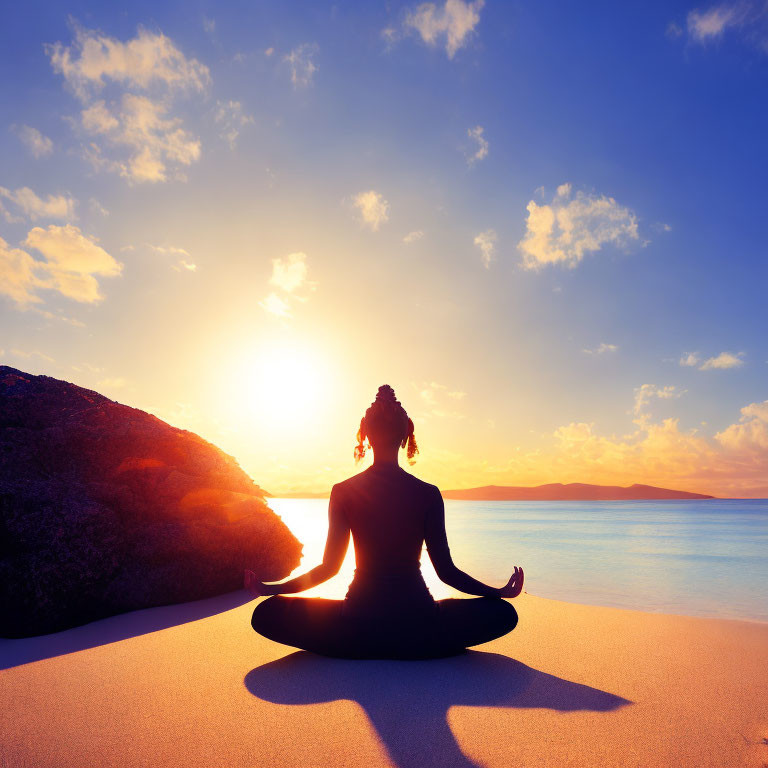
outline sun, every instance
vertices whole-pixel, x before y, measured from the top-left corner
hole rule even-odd
[[[328,388],[327,364],[316,349],[307,344],[279,342],[260,343],[241,357],[236,366],[234,391],[230,395],[235,401],[229,404],[234,407],[239,416],[254,425],[283,435],[293,432],[300,426],[305,427],[316,421]]]

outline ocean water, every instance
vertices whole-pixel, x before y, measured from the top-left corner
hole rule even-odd
[[[486,583],[501,587],[517,564],[525,569],[525,590],[531,594],[573,602],[675,614],[768,621],[768,500],[700,500],[585,502],[488,502],[446,500],[446,525],[453,558],[459,567]],[[321,562],[327,528],[327,500],[270,499],[271,506],[304,544],[304,557],[296,574]],[[342,598],[354,572],[352,545],[339,575],[304,594]],[[459,595],[438,580],[425,551],[422,557],[422,572],[435,599]]]

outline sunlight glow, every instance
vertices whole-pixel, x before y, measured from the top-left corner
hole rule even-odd
[[[226,378],[228,391],[224,393],[232,418],[275,435],[289,435],[295,438],[309,424],[316,420],[322,403],[328,392],[327,366],[313,347],[299,344],[270,342],[257,345],[241,356],[234,365],[232,374]]]

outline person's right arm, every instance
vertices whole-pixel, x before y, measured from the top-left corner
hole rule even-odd
[[[349,544],[350,527],[335,485],[329,499],[329,529],[322,563],[305,573],[282,583],[266,584],[258,580],[255,573],[249,570],[245,570],[244,586],[255,597],[298,593],[309,589],[326,581],[338,573],[343,562]]]
[[[435,488],[435,494],[428,507],[426,514],[425,538],[428,554],[438,576],[443,582],[457,590],[468,594],[482,596],[516,597],[522,589],[524,575],[522,569],[515,567],[514,572],[508,583],[502,588],[493,587],[477,580],[458,568],[452,560],[445,527],[444,503],[441,494]]]

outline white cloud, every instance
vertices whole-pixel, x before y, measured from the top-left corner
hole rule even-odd
[[[317,54],[319,50],[317,44],[309,44],[305,43],[299,45],[284,57],[284,61],[288,63],[291,73],[291,80],[295,88],[306,87],[311,85],[314,75],[318,68],[314,62],[314,58]]]
[[[743,365],[744,352],[733,353],[725,351],[718,355],[702,360],[697,352],[692,352],[682,355],[679,361],[680,365],[686,367],[696,367],[700,370],[727,369],[739,367]]]
[[[593,349],[585,348],[582,351],[587,354],[592,355],[602,355],[606,353],[612,353],[618,351],[618,346],[613,344],[602,342],[599,346]]]
[[[154,101],[145,96],[126,93],[111,111],[102,100],[81,112],[82,126],[87,133],[102,138],[106,145],[118,150],[123,149],[128,150],[121,159],[110,159],[105,156],[100,145],[96,144],[90,158],[97,167],[104,167],[118,173],[133,183],[166,181],[169,177],[169,166],[189,165],[199,159],[201,152],[200,140],[181,127],[181,118],[166,117],[167,107],[162,101]]]
[[[36,227],[29,231],[23,245],[40,253],[43,260],[33,258],[28,252],[18,248],[10,248],[4,240],[0,237],[0,292],[13,299],[18,307],[23,309],[43,301],[38,294],[40,290],[51,290],[79,302],[94,303],[102,300],[96,276],[110,277],[119,275],[123,266],[116,261],[90,237],[83,235],[78,227],[70,225],[61,226],[49,225],[47,229]]]
[[[285,258],[276,258],[272,260],[272,273],[268,283],[283,293],[272,292],[259,303],[264,310],[279,317],[288,318],[292,316],[291,302],[302,302],[307,301],[307,297],[299,294],[300,289],[315,290],[316,284],[307,279],[308,272],[307,255],[302,252],[288,254]]]
[[[181,256],[190,257],[189,252],[185,249],[174,246],[161,246],[148,244],[148,246],[152,251],[161,255]],[[123,248],[122,250],[127,250],[127,248]]]
[[[59,42],[44,47],[55,72],[62,74],[81,100],[88,101],[91,94],[99,91],[110,81],[131,88],[145,90],[158,85],[170,90],[189,90],[204,91],[210,83],[210,74],[207,67],[195,59],[188,59],[175,45],[172,40],[161,33],[154,33],[142,28],[138,29],[137,36],[125,42],[105,36],[97,31],[76,27],[74,45],[66,46]]]
[[[179,167],[189,165],[199,159],[201,148],[199,139],[183,128],[181,119],[170,114],[173,97],[180,92],[204,92],[210,83],[209,69],[195,59],[188,59],[167,36],[140,28],[135,38],[123,42],[94,31],[76,28],[74,44],[66,46],[59,42],[45,47],[54,71],[61,74],[83,104],[80,119],[81,130],[92,138],[84,154],[97,167],[118,173],[132,183],[165,181],[170,177],[180,178]],[[96,98],[106,89],[108,98]]]
[[[76,203],[75,199],[67,195],[49,195],[44,199],[40,197],[29,187],[22,187],[13,191],[0,186],[0,199],[4,199],[12,203],[22,216],[34,221],[41,219],[52,219],[65,220],[75,218],[75,209]],[[4,210],[0,202],[0,209],[4,214],[6,219],[12,222],[18,222],[24,220]]]
[[[659,387],[653,384],[644,384],[634,389],[634,402],[633,411],[636,416],[641,417],[653,399],[676,399],[685,394],[686,390],[680,390],[675,385],[670,385]]]
[[[389,218],[389,203],[383,198],[382,194],[373,190],[358,193],[353,199],[353,204],[358,210],[361,216],[363,223],[370,227],[372,231],[377,231],[383,223],[387,222]]]
[[[279,258],[272,259],[273,269],[269,283],[285,292],[290,293],[307,284],[307,275],[308,269],[306,260],[307,258],[305,253],[299,252],[290,254],[285,259]]]
[[[291,317],[291,312],[290,305],[273,291],[264,299],[258,303],[265,311],[278,317],[287,318]]]
[[[722,369],[729,369],[739,367],[743,365],[743,353],[721,352],[719,355],[709,358],[703,362],[699,369],[701,370]]]
[[[184,259],[180,259],[176,265],[173,265],[173,269],[177,271],[182,271],[184,270],[192,272],[197,272],[197,265],[193,263],[188,262]]]
[[[473,128],[468,129],[467,133],[468,137],[476,143],[476,149],[468,158],[468,163],[471,165],[484,159],[489,154],[489,142],[484,137],[484,128],[478,125]]]
[[[420,230],[410,232],[403,237],[403,242],[407,244],[411,244],[423,238],[424,232]]]
[[[679,361],[679,364],[684,367],[695,367],[699,365],[700,359],[697,352],[690,352],[682,355]]]
[[[474,245],[480,249],[482,261],[486,269],[490,268],[490,264],[495,258],[496,243],[498,239],[497,234],[494,229],[489,229],[475,236],[474,241]]]
[[[605,244],[621,246],[632,240],[639,240],[636,215],[629,209],[620,205],[611,197],[591,195],[579,191],[573,197],[571,184],[563,184],[557,188],[557,192],[551,204],[539,205],[533,200],[529,201],[526,236],[518,243],[526,268],[534,269],[546,264],[562,263],[570,267],[576,266],[586,253],[599,251]]]
[[[727,27],[741,24],[744,16],[743,11],[736,5],[723,4],[718,6],[714,6],[704,11],[696,9],[690,11],[687,17],[687,27],[689,35],[697,42],[704,42],[722,35]]]
[[[475,0],[469,3],[462,0],[446,0],[441,7],[431,2],[426,2],[407,12],[403,26],[408,30],[416,30],[426,44],[430,46],[444,46],[448,58],[453,58],[456,52],[467,43],[480,20],[480,12],[484,5],[484,0]]]
[[[27,125],[22,125],[15,128],[15,131],[20,139],[28,149],[33,156],[38,159],[52,153],[53,149],[53,141],[35,128]]]
[[[226,102],[218,101],[214,117],[216,123],[219,127],[220,135],[229,145],[230,149],[234,150],[241,131],[244,127],[255,122],[253,116],[244,113],[241,102],[232,100]]]
[[[731,425],[715,436],[721,445],[731,450],[741,452],[751,452],[756,448],[768,452],[768,400],[761,403],[753,403],[741,409],[741,417],[739,422]]]

